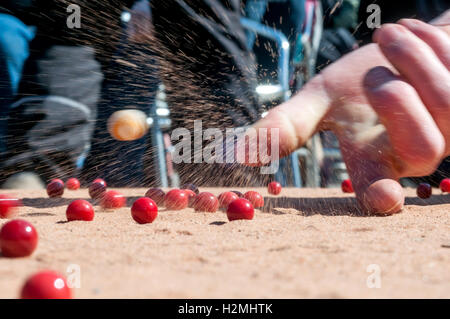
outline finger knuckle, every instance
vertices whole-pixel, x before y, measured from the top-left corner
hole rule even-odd
[[[407,32],[407,30],[404,26],[397,24],[385,24],[379,31],[379,38],[382,44],[388,44],[393,42],[399,40],[399,34],[401,34]]]

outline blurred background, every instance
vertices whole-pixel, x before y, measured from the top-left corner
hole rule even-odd
[[[0,182],[3,188],[39,188],[52,178],[78,177],[86,183],[102,176],[113,187],[161,186],[174,187],[187,182],[208,186],[259,186],[275,178],[285,186],[302,187],[338,187],[348,176],[339,149],[338,141],[331,132],[319,132],[302,148],[280,162],[280,170],[273,176],[261,176],[257,170],[234,165],[173,163],[171,133],[175,128],[184,127],[193,131],[193,120],[203,120],[203,128],[245,127],[264,117],[269,109],[287,100],[317,73],[346,54],[370,42],[373,29],[367,22],[373,12],[367,9],[372,2],[380,6],[380,23],[393,22],[403,17],[412,17],[428,21],[450,7],[447,0],[422,1],[306,0],[252,0],[82,1],[3,0],[0,6]],[[136,109],[145,113],[149,130],[142,138],[132,141],[116,141],[108,132],[107,123],[112,113],[124,109]],[[402,180],[403,184],[413,186],[424,179],[434,184],[448,175],[450,163],[448,158],[433,176]]]

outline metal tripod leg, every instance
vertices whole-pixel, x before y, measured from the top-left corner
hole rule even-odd
[[[277,43],[279,51],[278,68],[277,72],[279,81],[284,93],[283,98],[284,102],[288,100],[290,96],[289,81],[289,67],[290,45],[288,39],[283,33],[272,28],[252,20],[244,18],[241,18],[241,23],[243,27],[262,36],[272,40]],[[292,169],[293,177],[293,183],[295,187],[301,187],[301,179],[298,158],[295,154],[290,154],[289,161]],[[287,179],[284,175],[282,181],[287,181]],[[279,174],[277,174],[280,178]]]
[[[158,170],[159,180],[161,187],[169,187],[167,172],[165,151],[163,135],[160,126],[159,116],[157,115],[156,108],[156,103],[152,104],[150,112],[150,116],[153,120],[151,127],[152,144],[155,148],[156,146],[155,166]]]

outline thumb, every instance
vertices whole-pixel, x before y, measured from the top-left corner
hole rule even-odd
[[[405,196],[402,186],[398,182],[398,176],[395,169],[395,164],[389,159],[390,155],[384,155],[385,151],[378,145],[385,145],[386,134],[382,133],[379,139],[375,141],[367,147],[361,148],[356,147],[352,141],[344,141],[340,140],[342,154],[347,166],[348,172],[352,181],[358,202],[363,211],[367,213],[386,215],[394,214],[400,212],[403,208]]]
[[[262,119],[254,124],[253,127],[257,132],[260,129],[267,129],[268,134],[273,129],[278,129],[279,139],[279,155],[282,157],[287,155],[304,145],[317,129],[321,121],[327,113],[331,104],[331,100],[328,96],[324,85],[322,76],[318,75],[311,80],[299,93],[288,101],[274,108]]]

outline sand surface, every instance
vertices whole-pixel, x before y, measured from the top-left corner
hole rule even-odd
[[[191,209],[174,212],[161,209],[154,224],[137,225],[131,217],[129,208],[135,198],[144,194],[146,189],[121,189],[129,197],[128,207],[108,212],[97,206],[94,222],[66,222],[65,211],[72,198],[89,198],[86,190],[66,191],[62,199],[50,200],[44,191],[1,191],[23,198],[25,207],[21,208],[18,216],[34,224],[40,236],[38,248],[30,258],[11,259],[0,256],[0,298],[16,298],[25,279],[37,270],[52,269],[65,273],[73,279],[80,278],[80,288],[74,288],[75,298],[354,298],[450,298],[450,195],[438,194],[427,200],[416,199],[414,190],[407,190],[407,205],[403,213],[388,217],[370,217],[361,215],[355,208],[354,199],[338,190],[284,189],[280,196],[270,197],[265,189],[258,189],[266,198],[266,210],[256,212],[254,220],[228,222],[225,213],[196,213]],[[367,279],[372,285],[380,282],[381,288],[368,288]],[[222,189],[204,189],[219,195]],[[0,220],[2,226],[7,220]]]

